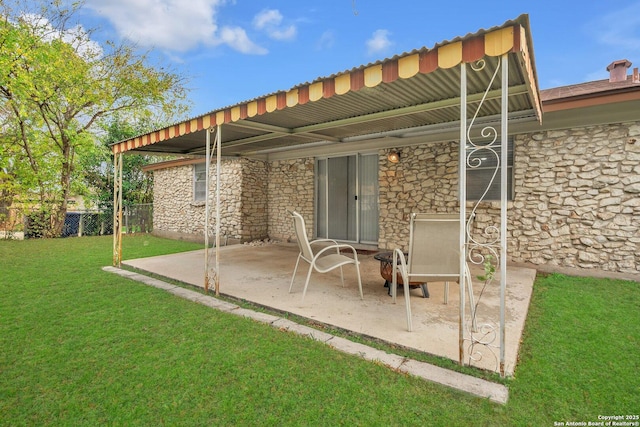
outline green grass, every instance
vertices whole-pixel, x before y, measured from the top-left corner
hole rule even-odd
[[[597,279],[568,277],[560,275],[550,275],[538,279],[535,284],[534,297],[529,312],[525,337],[521,350],[521,365],[511,386],[511,397],[514,403],[522,400],[528,403],[522,407],[522,418],[537,412],[542,419],[548,422],[555,420],[597,421],[597,415],[613,414],[640,415],[640,283]]]
[[[389,370],[385,367],[331,350],[326,345],[181,299],[167,293],[102,271],[100,267],[111,264],[111,238],[88,237],[56,240],[0,241],[0,425],[90,425],[444,425],[448,426],[543,425],[569,421],[597,421],[597,415],[636,414],[640,412],[639,362],[640,346],[640,284],[634,282],[586,279],[552,275],[537,279],[521,352],[521,359],[514,378],[507,381],[511,398],[504,407]],[[124,257],[131,258],[195,249],[196,245],[144,236],[124,236]]]

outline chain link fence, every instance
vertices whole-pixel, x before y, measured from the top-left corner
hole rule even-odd
[[[42,218],[42,213],[34,209],[22,208],[2,208],[0,212],[0,239],[12,239],[39,238],[43,236],[43,223],[47,220]],[[66,213],[65,222],[60,237],[74,237],[108,235],[113,234],[113,212],[109,211],[89,210],[71,211]],[[136,233],[150,233],[153,229],[153,204],[140,204],[123,207],[123,233],[129,234]]]
[[[104,235],[113,233],[113,214],[99,211],[81,211],[77,212],[67,212],[64,225],[62,231],[61,237],[75,237]]]
[[[153,204],[136,204],[138,205],[125,206],[123,210],[123,228],[122,232],[127,234],[136,233],[149,233],[153,231]]]

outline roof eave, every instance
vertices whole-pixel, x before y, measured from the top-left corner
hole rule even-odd
[[[623,102],[640,100],[640,85],[602,92],[597,92],[575,96],[557,98],[543,101],[543,110],[545,113],[549,112],[598,106]]]
[[[363,88],[371,88],[400,79],[409,79],[419,74],[428,74],[438,70],[446,70],[455,67],[461,63],[472,63],[487,57],[499,57],[506,54],[516,55],[524,77],[528,92],[529,103],[536,114],[536,118],[541,122],[542,114],[528,15],[522,15],[516,19],[505,23],[501,26],[491,28],[438,44],[430,49],[423,48],[391,58],[297,86],[287,91],[282,91],[215,111],[139,136],[113,144],[112,149],[114,154],[141,149],[165,141],[202,131],[219,125],[232,123],[254,125],[262,117],[266,117],[271,113],[357,91]]]

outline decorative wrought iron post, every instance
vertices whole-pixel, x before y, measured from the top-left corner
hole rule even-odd
[[[120,267],[122,258],[122,165],[123,153],[114,153],[114,188],[113,211],[113,266]]]
[[[208,292],[210,282],[213,277],[215,293],[219,297],[219,258],[220,236],[220,181],[221,159],[221,127],[219,124],[216,129],[215,148],[212,153],[210,135],[214,131],[214,127],[207,129],[206,134],[206,164],[205,203],[205,224],[204,228],[205,240],[205,268],[204,287],[205,293]],[[211,273],[209,262],[209,245],[210,223],[210,167],[214,151],[217,155],[216,168],[216,214],[215,237],[215,267]]]
[[[460,350],[461,358],[467,356],[470,364],[478,363],[490,353],[495,360],[495,368],[504,376],[505,370],[505,306],[507,271],[507,245],[508,135],[508,80],[509,74],[507,53],[497,60],[490,81],[470,120],[467,119],[467,72],[465,64],[461,64],[461,97],[460,188],[460,215],[464,225],[461,238],[461,269],[466,268],[466,262],[480,266],[484,269],[484,274],[479,277],[484,283],[477,299],[471,302],[471,319],[465,317],[463,277],[460,278],[461,289],[460,317],[465,324],[460,333],[461,346]],[[495,162],[493,173],[482,195],[474,203],[468,216],[466,216],[466,172],[480,167],[485,167],[488,162]],[[499,224],[492,224],[477,231],[475,221],[481,203],[486,202],[490,189],[499,182],[500,208]],[[480,125],[476,122],[484,107],[487,96],[498,79],[500,75],[501,98],[499,131],[495,125]],[[478,319],[478,308],[485,290],[493,284],[494,279],[498,274],[500,279],[500,297],[499,320],[497,325],[491,313],[481,313]],[[473,72],[481,72],[491,65],[488,59],[484,58],[470,65]],[[468,342],[468,352],[465,356],[464,342]],[[499,356],[493,350],[499,347]],[[480,128],[478,132],[473,132],[476,128]]]

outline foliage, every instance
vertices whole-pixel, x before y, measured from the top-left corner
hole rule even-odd
[[[598,415],[638,414],[640,323],[633,320],[640,309],[640,283],[619,280],[591,279],[554,275],[537,278],[515,376],[507,382],[510,392],[509,402],[503,406],[390,370],[382,365],[339,353],[326,345],[239,316],[219,311],[100,270],[111,261],[112,240],[101,236],[76,239],[0,241],[0,293],[0,349],[0,425],[366,425],[519,426],[598,422]],[[126,237],[123,242],[124,255],[133,258],[197,249],[200,245],[142,235]]]
[[[491,282],[495,276],[496,270],[496,266],[494,262],[494,257],[491,255],[485,255],[483,264],[484,275],[477,276],[478,279],[483,282]]]
[[[36,211],[28,212],[25,217],[25,238],[42,238],[47,236],[47,232],[51,227],[51,223],[52,213],[49,209],[50,205],[44,205],[39,207]]]
[[[185,112],[184,78],[167,69],[148,65],[148,55],[137,53],[134,46],[109,42],[100,45],[90,39],[90,34],[78,26],[73,27],[68,24],[82,3],[75,3],[68,9],[61,0],[32,2],[27,0],[14,0],[0,3],[0,115],[3,132],[0,142],[0,167],[4,175],[0,180],[5,190],[12,184],[11,191],[25,199],[32,195],[40,206],[48,205],[52,216],[50,229],[46,231],[46,236],[57,236],[62,228],[67,208],[67,201],[73,190],[83,190],[78,167],[84,157],[94,155],[99,148],[95,140],[98,121],[119,114],[135,120],[142,118],[148,119],[155,114],[179,115]]]
[[[103,133],[100,137],[101,146],[99,150],[83,159],[81,168],[84,176],[84,182],[91,190],[89,194],[90,199],[103,210],[111,211],[113,206],[114,183],[112,165],[113,159],[109,145],[160,127],[150,125],[148,120],[140,120],[134,123],[123,119],[117,114],[110,121],[103,124]],[[123,191],[123,206],[139,204],[153,203],[153,176],[142,171],[142,167],[156,161],[156,157],[147,155],[125,155],[123,159],[122,179]]]

